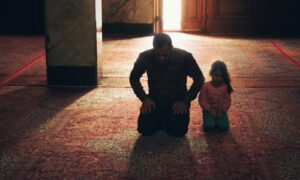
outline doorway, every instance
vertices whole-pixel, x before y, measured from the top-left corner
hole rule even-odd
[[[163,0],[162,9],[162,23],[163,31],[182,31],[182,0]]]
[[[207,33],[207,0],[154,0],[154,33],[158,33],[164,31],[175,31],[190,32],[194,32]]]

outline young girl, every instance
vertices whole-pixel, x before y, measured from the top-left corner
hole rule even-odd
[[[230,83],[230,77],[225,63],[221,61],[217,60],[212,64],[210,72],[210,76],[213,77],[211,81],[205,83],[200,92],[198,99],[200,105],[203,111],[203,126],[204,130],[211,130],[215,128],[222,130],[227,130],[229,127],[229,123],[228,119],[227,112],[230,107],[231,103],[231,94],[233,91],[232,87]]]

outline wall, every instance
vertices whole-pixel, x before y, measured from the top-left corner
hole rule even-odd
[[[124,34],[149,33],[153,33],[153,14],[154,4],[153,0],[102,0],[103,10],[103,33],[106,34],[108,33],[113,34]]]
[[[280,0],[209,0],[207,6],[207,32],[212,33],[231,34],[242,33],[266,33],[270,34],[279,33],[299,33],[300,29],[300,12],[298,9],[300,6],[300,0],[288,0],[284,1]]]
[[[1,0],[0,5],[0,21],[1,25],[0,32],[2,34],[42,34],[44,31],[44,21],[43,17],[44,11],[43,0]]]
[[[102,17],[102,0],[95,0],[95,4],[96,8],[95,7],[96,15],[96,23],[97,31],[100,31],[101,33],[102,29],[102,22],[103,24]]]
[[[96,18],[97,36],[97,68],[98,84],[102,84],[101,83],[100,81],[103,76],[103,64],[102,62],[103,58],[102,53],[103,55],[102,37],[102,4],[102,0],[95,0],[96,12]]]
[[[153,0],[102,0],[103,2],[103,22],[106,23],[152,23],[153,21]]]

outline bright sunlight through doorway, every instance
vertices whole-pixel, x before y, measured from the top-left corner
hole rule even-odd
[[[162,10],[163,18],[163,31],[181,31],[181,27],[182,9],[182,0],[163,0],[163,12]]]

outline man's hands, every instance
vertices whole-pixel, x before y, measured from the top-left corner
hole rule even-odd
[[[146,98],[142,103],[142,105],[140,109],[140,112],[146,114],[151,113],[153,109],[157,108],[155,103],[152,99],[148,98]],[[177,114],[187,114],[188,112],[188,108],[187,104],[183,101],[177,101],[177,102],[173,104],[172,108],[174,113]]]
[[[151,113],[152,109],[156,108],[155,102],[149,98],[146,98],[142,103],[142,105],[140,109],[140,112],[145,114],[150,113]]]
[[[174,113],[177,114],[187,114],[188,112],[188,108],[187,104],[183,101],[176,101],[178,102],[174,103],[172,108]]]

